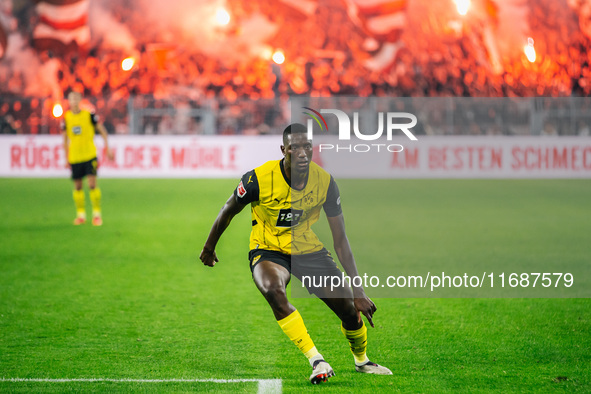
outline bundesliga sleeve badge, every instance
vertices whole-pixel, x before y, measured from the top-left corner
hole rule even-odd
[[[241,180],[237,188],[237,193],[238,197],[243,198],[246,194],[247,192],[244,186],[242,181]]]

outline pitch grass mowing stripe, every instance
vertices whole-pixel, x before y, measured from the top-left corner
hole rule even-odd
[[[258,394],[282,393],[282,383],[281,379],[121,379],[99,378],[77,378],[69,379],[65,378],[59,379],[35,378],[1,378],[0,382],[27,382],[50,383],[68,383],[73,382],[92,383],[99,382],[122,383],[223,383],[241,383],[254,382],[258,383]]]

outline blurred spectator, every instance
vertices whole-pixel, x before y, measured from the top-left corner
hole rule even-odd
[[[589,136],[591,133],[590,134],[590,129],[588,123],[582,120],[581,120],[578,122],[577,133],[578,136]]]
[[[550,121],[546,121],[544,125],[543,129],[540,134],[542,136],[557,136],[559,135],[557,130],[553,123]]]

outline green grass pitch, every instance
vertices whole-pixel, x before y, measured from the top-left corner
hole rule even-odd
[[[246,210],[235,219],[217,247],[220,262],[214,269],[202,266],[197,257],[216,214],[237,183],[233,180],[143,180],[99,179],[103,193],[104,227],[71,226],[74,212],[69,179],[0,179],[0,392],[189,392],[257,392],[256,383],[170,382],[12,382],[10,378],[85,379],[281,379],[284,392],[316,391],[341,393],[410,392],[591,392],[591,299],[579,298],[376,298],[375,329],[369,329],[369,357],[393,369],[394,376],[367,376],[356,373],[337,319],[318,299],[293,298],[316,344],[338,374],[327,383],[314,388],[307,380],[311,369],[305,359],[279,329],[270,310],[252,282],[247,260],[250,213]],[[423,261],[441,261],[442,266],[478,261],[482,267],[494,267],[500,260],[521,264],[591,264],[591,183],[587,180],[416,180],[362,181],[340,180],[349,238],[359,262],[385,259],[384,250],[397,246],[388,267]],[[390,234],[371,236],[376,217],[387,221]],[[332,244],[325,223],[319,223],[318,230],[328,247]],[[369,198],[376,202],[365,208],[353,202]],[[391,206],[384,212],[379,206]]]

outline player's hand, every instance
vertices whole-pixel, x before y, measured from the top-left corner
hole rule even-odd
[[[215,250],[211,250],[204,248],[201,252],[199,257],[201,261],[202,261],[204,265],[212,267],[214,266],[216,262],[220,262],[219,261],[215,252]]]
[[[371,326],[371,327],[375,327],[372,320],[373,315],[377,309],[374,303],[367,296],[363,295],[362,297],[358,298],[354,298],[355,307],[358,313],[362,313],[367,319]],[[360,315],[358,319],[361,319]]]
[[[108,160],[113,161],[114,159],[114,155],[112,150],[111,149],[107,149],[106,153],[107,155]]]
[[[67,159],[65,162],[65,168],[67,169],[71,169],[71,165]]]

